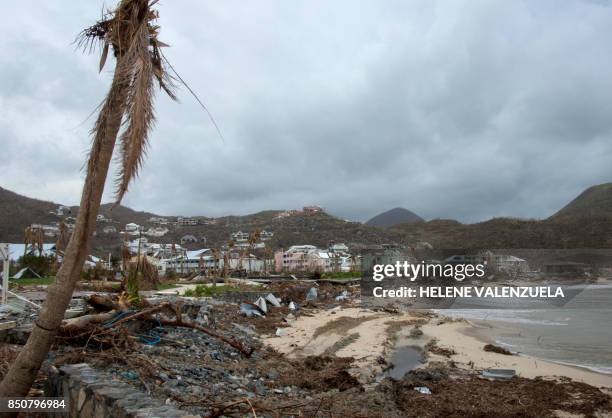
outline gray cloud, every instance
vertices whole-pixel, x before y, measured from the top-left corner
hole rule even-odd
[[[200,214],[214,216],[319,204],[341,217],[363,220],[389,207],[404,206],[427,218],[443,217],[472,222],[496,216],[547,217],[589,185],[610,181],[612,152],[611,87],[612,52],[607,45],[612,34],[610,2],[601,1],[536,2],[444,1],[437,2],[369,1],[299,2],[263,1],[249,3],[233,0],[220,3],[188,1],[161,4],[162,39],[172,45],[166,54],[214,114],[225,136],[222,142],[206,116],[184,90],[180,93],[181,105],[159,96],[158,121],[144,169],[123,203],[134,208],[167,214]],[[0,133],[2,185],[27,195],[73,204],[79,201],[83,164],[92,118],[82,123],[103,97],[110,80],[110,71],[97,75],[97,56],[83,56],[70,45],[78,31],[100,15],[101,2],[29,2],[5,5],[7,20],[0,37]],[[113,198],[110,185],[105,198]]]

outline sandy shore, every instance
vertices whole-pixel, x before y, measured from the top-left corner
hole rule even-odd
[[[458,353],[451,358],[461,367],[471,368],[471,362],[476,369],[492,368],[515,369],[518,375],[529,378],[540,376],[550,377],[559,376],[569,377],[574,380],[584,382],[596,386],[612,387],[612,375],[602,374],[577,367],[559,364],[523,355],[506,355],[490,352],[485,352],[483,348],[484,344],[492,342],[487,336],[490,331],[489,327],[479,327],[469,321],[448,322],[438,325],[433,321],[421,328],[428,337],[438,338],[438,346],[445,348],[451,348]]]
[[[355,364],[359,367],[363,377],[371,377],[380,371],[381,367],[376,360],[381,356],[385,357],[393,346],[392,332],[400,328],[421,320],[409,314],[392,315],[354,308],[320,311],[311,316],[300,316],[289,328],[285,328],[281,336],[271,336],[263,340],[268,344],[280,352],[291,358],[296,358],[314,355],[331,354],[341,357],[352,357],[356,359]]]
[[[439,325],[436,318],[428,322],[426,318],[409,313],[391,314],[366,310],[358,308],[345,308],[347,309],[315,311],[309,316],[302,315],[278,336],[269,336],[263,340],[275,349],[291,358],[325,354],[354,357],[361,376],[364,380],[371,379],[382,370],[378,360],[381,356],[388,359],[395,345],[406,345],[423,346],[433,338],[438,339],[438,347],[452,349],[457,353],[450,358],[459,367],[471,369],[498,368],[515,369],[518,375],[529,378],[540,376],[551,377],[564,376],[599,387],[612,387],[612,376],[593,372],[586,369],[554,363],[526,356],[506,355],[484,351],[483,346],[489,342],[487,335],[490,331],[490,327],[480,327],[468,321],[445,322]],[[424,334],[420,338],[410,338],[409,333],[415,324],[424,323],[421,327]],[[428,361],[449,361],[448,358],[430,353]]]

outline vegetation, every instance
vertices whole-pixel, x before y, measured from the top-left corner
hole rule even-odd
[[[322,278],[325,279],[348,279],[361,278],[363,274],[359,271],[350,271],[348,272],[327,272],[322,274]]]
[[[185,291],[184,296],[191,297],[210,297],[218,295],[224,293],[228,291],[236,291],[240,290],[239,288],[225,285],[215,286],[198,285],[193,289],[189,289]]]
[[[176,288],[180,287],[176,284],[168,283],[161,283],[156,286],[156,290],[164,290]]]
[[[53,266],[55,261],[54,257],[48,256],[42,256],[30,254],[26,254],[18,259],[19,270],[20,269],[28,267],[29,268],[40,276],[47,276],[51,274]],[[28,276],[29,271],[25,276],[30,278],[35,276],[30,273]]]
[[[15,286],[19,285],[23,286],[36,285],[47,285],[51,284],[55,281],[55,277],[48,276],[50,277],[34,278],[12,279],[9,282],[10,286]]]

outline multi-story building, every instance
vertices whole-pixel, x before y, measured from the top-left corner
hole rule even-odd
[[[238,231],[239,232],[232,233],[230,236],[232,240],[236,243],[241,243],[248,242],[249,238],[250,238],[250,234],[246,232]]]
[[[317,271],[322,272],[333,271],[333,255],[326,251],[311,245],[298,245],[290,247],[287,251],[280,250],[275,253],[275,268],[277,272],[304,271],[314,272]]]
[[[177,225],[180,226],[193,226],[198,225],[198,221],[196,218],[188,217],[178,217],[177,220]]]

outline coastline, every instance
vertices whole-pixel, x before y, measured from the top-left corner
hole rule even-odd
[[[428,315],[423,312],[409,312],[392,314],[351,307],[340,309],[310,311],[307,315],[302,315],[278,335],[271,335],[264,338],[264,342],[291,359],[313,355],[334,355],[340,357],[355,357],[355,373],[364,381],[371,381],[382,372],[380,357],[389,361],[395,351],[400,347],[411,346],[426,350],[426,344],[434,338],[439,348],[448,348],[456,353],[448,357],[428,351],[425,361],[417,368],[426,367],[433,362],[452,362],[456,367],[474,371],[489,368],[514,369],[518,376],[529,378],[543,377],[548,378],[566,377],[598,387],[612,388],[612,375],[596,372],[582,367],[557,363],[526,355],[506,355],[482,350],[486,343],[495,343],[493,337],[499,329],[489,321],[478,322]],[[419,325],[423,335],[411,338],[410,331]]]
[[[424,334],[437,339],[439,347],[450,348],[458,353],[451,357],[460,367],[480,369],[491,368],[514,369],[519,376],[530,378],[535,378],[540,376],[548,378],[555,377],[568,377],[574,380],[586,383],[594,386],[612,388],[612,375],[597,372],[583,367],[558,363],[523,354],[517,355],[506,355],[483,351],[483,345],[489,343],[496,343],[491,336],[495,331],[495,325],[487,321],[485,325],[466,320],[456,320],[437,324],[433,321],[422,327]]]

